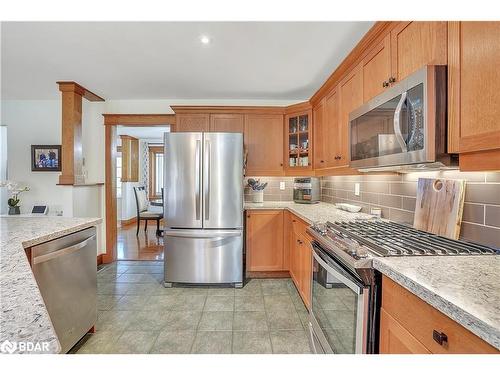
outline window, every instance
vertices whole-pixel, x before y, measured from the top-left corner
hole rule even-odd
[[[163,153],[155,153],[155,186],[154,195],[162,197],[161,196],[161,189],[163,186]]]
[[[122,172],[122,158],[121,153],[118,153],[116,161],[116,184],[117,194],[117,198],[121,198],[122,196],[122,184],[121,180]]]
[[[161,190],[163,186],[163,146],[158,145],[152,146],[150,144],[149,149],[149,197],[155,199],[161,198]]]

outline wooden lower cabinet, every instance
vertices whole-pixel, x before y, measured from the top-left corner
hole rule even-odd
[[[246,267],[247,271],[280,271],[284,269],[284,258],[283,233],[284,229],[283,224],[283,210],[248,210],[246,214]]]
[[[265,272],[280,271],[288,271],[305,305],[309,310],[311,301],[312,265],[312,257],[311,238],[306,232],[308,224],[287,210],[275,209],[277,210],[246,210],[246,272],[260,272],[266,276]]]
[[[499,353],[499,351],[477,336],[404,288],[390,279],[384,276],[382,282],[382,302],[380,328],[380,352],[384,354],[430,353],[439,354],[476,354]],[[439,344],[439,338],[434,336],[447,337]]]
[[[312,259],[311,239],[305,230],[309,225],[294,215],[290,214],[293,229],[291,234],[290,249],[290,275],[304,303],[308,309],[310,308],[311,298]]]
[[[382,308],[380,316],[380,354],[432,354],[429,350],[414,337],[389,314]]]

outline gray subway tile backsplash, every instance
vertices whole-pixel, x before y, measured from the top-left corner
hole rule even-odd
[[[466,179],[466,196],[462,221],[461,237],[473,241],[500,248],[500,172],[477,173],[452,171],[425,172],[402,174],[381,174],[321,177],[321,200],[330,203],[349,203],[361,206],[363,212],[369,213],[371,208],[377,207],[382,209],[382,217],[398,222],[412,224],[416,201],[417,181],[419,177],[432,178]],[[293,177],[253,177],[268,183],[268,187],[264,190],[264,201],[293,201]],[[250,188],[245,188],[245,201],[253,201]],[[354,187],[356,182],[360,184],[360,196],[354,195]],[[280,181],[285,181],[285,190],[279,190]]]
[[[485,205],[479,204],[466,203],[465,202],[463,211],[462,220],[463,221],[480,224],[484,224]]]
[[[268,186],[264,189],[264,193],[263,197],[264,201],[289,201],[293,200],[293,177],[272,177],[251,177],[263,183],[267,182]],[[251,188],[247,186],[247,182],[248,178],[244,178],[244,197],[245,201],[250,202],[252,201],[252,192]],[[280,182],[285,182],[285,190],[280,190]]]
[[[500,248],[500,172],[476,172],[440,171],[442,172],[425,172],[402,174],[379,174],[367,175],[322,177],[322,201],[333,203],[344,202],[362,206],[362,212],[369,213],[371,208],[377,207],[382,209],[382,217],[398,222],[412,224],[416,201],[417,182],[419,177],[428,178],[466,179],[466,195],[462,223],[461,237],[466,239]],[[354,196],[354,182],[360,182],[361,196]]]
[[[486,206],[485,209],[485,224],[489,226],[500,227],[500,206]]]

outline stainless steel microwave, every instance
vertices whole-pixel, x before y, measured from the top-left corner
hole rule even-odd
[[[459,156],[447,153],[447,82],[445,66],[425,66],[354,111],[349,114],[349,122],[350,166],[361,170],[392,170],[442,168],[447,167],[456,168]]]

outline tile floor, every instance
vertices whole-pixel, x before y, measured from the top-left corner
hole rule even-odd
[[[252,279],[241,289],[214,287],[184,287],[164,288],[162,284],[163,276],[163,263],[158,261],[119,261],[98,271],[98,320],[95,334],[89,334],[73,349],[72,353],[262,353],[310,353],[306,329],[307,312],[291,279]]]

